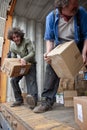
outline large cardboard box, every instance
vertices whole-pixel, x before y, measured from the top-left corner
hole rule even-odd
[[[80,96],[78,97],[74,97],[74,109],[75,117],[75,121],[81,129],[82,130],[87,130],[87,96]]]
[[[61,44],[52,50],[48,55],[48,57],[50,57],[52,61],[51,64],[51,65],[56,73],[60,78],[71,78],[75,77],[75,76],[79,71],[82,67],[83,65],[83,60],[79,50],[76,45],[74,41],[69,41],[71,42],[67,42],[63,44]]]
[[[13,77],[15,77],[27,74],[31,65],[31,63],[29,63],[26,65],[21,65],[20,60],[17,58],[6,58],[5,57],[4,62],[1,68],[2,72],[5,72],[8,76]]]

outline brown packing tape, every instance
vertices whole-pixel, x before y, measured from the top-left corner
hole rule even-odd
[[[64,100],[73,100],[73,97],[64,97]]]

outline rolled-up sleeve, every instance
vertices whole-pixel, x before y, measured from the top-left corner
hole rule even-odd
[[[55,17],[53,11],[49,14],[48,15],[46,18],[46,24],[45,29],[44,40],[47,40],[54,41],[55,37],[54,36],[54,25]]]
[[[81,6],[80,11],[80,15],[81,25],[80,29],[81,28],[82,39],[86,40],[87,38],[87,11],[83,8]]]

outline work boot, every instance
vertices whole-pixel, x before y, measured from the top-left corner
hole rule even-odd
[[[34,109],[34,108],[37,104],[37,102],[33,96],[31,95],[27,95],[26,98],[26,103],[29,105],[30,109]]]
[[[23,105],[23,101],[15,101],[12,105],[11,103],[11,107],[14,107]]]
[[[42,104],[34,108],[33,112],[36,113],[42,113],[47,111],[52,110],[52,109],[53,108],[46,105],[42,105]]]

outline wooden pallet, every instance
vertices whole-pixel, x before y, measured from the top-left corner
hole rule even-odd
[[[44,116],[45,115],[39,114],[32,113],[34,112],[27,107],[23,105],[23,106],[11,108],[9,103],[4,103],[6,104],[2,104],[1,107],[1,112],[10,125],[13,129],[14,130],[75,130],[77,129],[68,126],[62,123],[55,120],[45,118]]]

